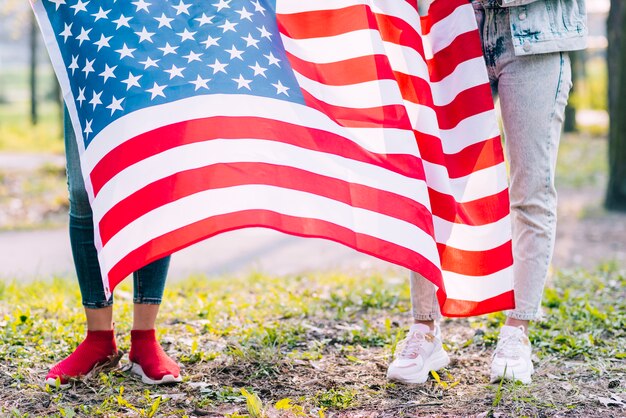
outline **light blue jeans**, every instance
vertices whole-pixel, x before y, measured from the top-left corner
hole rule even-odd
[[[522,320],[534,320],[539,316],[542,297],[555,242],[557,197],[554,184],[557,154],[565,109],[572,84],[570,60],[566,53],[554,53],[537,55],[515,56],[510,27],[509,10],[498,6],[496,0],[475,0],[473,4],[483,44],[483,48],[493,95],[499,98],[505,137],[506,153],[510,168],[510,194],[513,230],[514,286],[516,308],[506,313],[509,317]],[[414,320],[434,320],[440,316],[434,285],[416,273],[411,273],[411,291]]]

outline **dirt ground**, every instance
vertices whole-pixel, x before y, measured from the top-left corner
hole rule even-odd
[[[617,262],[620,266],[626,264],[626,213],[608,212],[603,209],[603,200],[605,191],[603,186],[587,186],[582,188],[564,187],[559,188],[559,198],[557,234],[553,265],[557,269],[569,269],[581,267],[591,269],[604,262]]]

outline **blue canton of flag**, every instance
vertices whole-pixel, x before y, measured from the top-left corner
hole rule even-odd
[[[257,1],[223,0],[212,2],[194,2],[190,0],[154,1],[107,0],[101,1],[43,0],[58,43],[65,46],[62,53],[82,129],[86,147],[105,126],[124,115],[139,109],[198,95],[217,93],[242,93],[281,99],[299,103],[305,103],[286,57],[273,10]]]

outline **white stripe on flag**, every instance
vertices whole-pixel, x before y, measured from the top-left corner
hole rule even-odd
[[[503,245],[511,240],[511,223],[509,217],[505,217],[498,221],[490,224],[476,226],[470,225],[457,224],[447,221],[433,215],[436,241],[456,249],[467,251],[483,251],[499,247]]]
[[[475,302],[479,302],[502,294],[510,291],[513,287],[513,267],[509,267],[490,275],[477,277],[462,275],[448,271],[443,270],[443,280],[447,296],[452,299],[466,300]]]
[[[173,148],[142,160],[120,172],[105,184],[92,203],[94,218],[100,220],[109,208],[151,183],[179,172],[221,163],[256,162],[296,168],[347,182],[364,185],[408,197],[417,202],[429,203],[427,187],[424,181],[404,176],[381,167],[331,154],[307,149],[270,140],[248,139],[237,139],[219,140],[200,142]]]
[[[105,245],[100,253],[99,258],[103,271],[108,271],[125,256],[153,239],[190,224],[214,216],[248,210],[267,210],[290,216],[317,219],[321,220],[416,251],[432,262],[435,266],[440,267],[438,251],[432,237],[413,224],[371,211],[353,207],[347,204],[313,194],[281,188],[259,185],[247,185],[234,187],[210,190],[194,194],[158,208],[135,220],[119,232]]]
[[[424,41],[430,44],[433,55],[443,50],[452,44],[456,38],[468,32],[477,30],[476,22],[473,8],[468,1],[467,5],[459,6],[449,15],[432,26],[430,34],[426,35]],[[432,56],[427,55],[426,58],[431,60]]]
[[[414,8],[406,1],[372,0],[317,0],[313,1],[293,0],[277,0],[276,7],[277,14],[292,14],[308,12],[313,12],[321,10],[334,10],[341,9],[357,5],[363,5],[371,7],[373,12],[402,19],[408,23],[419,32],[421,27],[421,23],[419,17]]]
[[[429,187],[439,192],[453,196],[457,202],[464,203],[487,197],[505,190],[508,186],[506,176],[506,164],[503,162],[491,167],[476,171],[466,176],[452,179],[449,178],[447,168],[441,165],[431,163],[427,161],[423,161],[424,169],[426,176],[426,181]]]
[[[301,87],[317,99],[331,105],[359,109],[379,107],[390,105],[399,105],[403,104],[403,99],[396,80],[379,80],[347,85],[337,86],[323,84],[308,78],[294,71],[294,73]]]
[[[89,173],[104,156],[121,144],[132,138],[160,127],[188,120],[216,117],[256,117],[276,120],[321,130],[342,136],[369,151],[392,154],[403,154],[420,155],[412,132],[400,136],[398,130],[387,130],[381,129],[379,134],[372,129],[344,128],[317,110],[299,104],[257,96],[216,94],[197,96],[136,111],[111,123],[98,134],[86,151],[83,160],[83,171]]]

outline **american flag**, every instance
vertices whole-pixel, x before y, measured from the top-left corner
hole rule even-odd
[[[134,269],[218,233],[245,227],[265,227],[300,236],[326,238],[416,271],[437,285],[443,314],[464,317],[513,307],[511,237],[505,163],[473,11],[466,0],[436,0],[427,16],[420,19],[415,0],[32,0],[62,90],[79,144],[83,174],[93,209],[99,258],[107,294]]]

